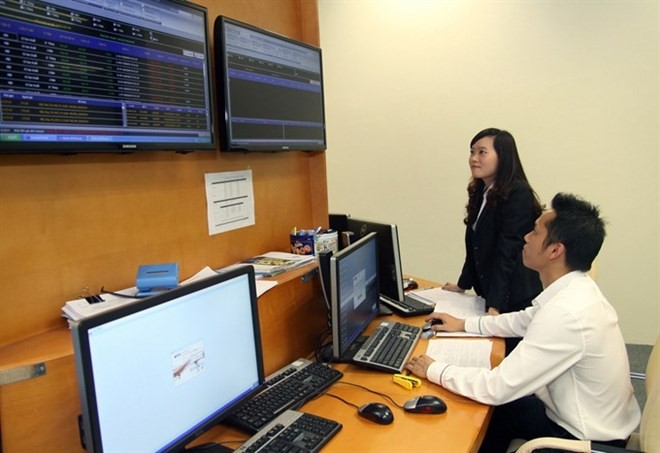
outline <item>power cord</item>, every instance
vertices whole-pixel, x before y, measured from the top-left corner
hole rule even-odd
[[[88,303],[93,304],[103,302],[106,300],[100,294],[107,294],[122,298],[133,299],[139,299],[144,298],[149,296],[141,295],[132,295],[116,292],[105,290],[104,286],[102,286],[98,294],[90,294],[88,288],[83,288],[83,293],[80,297],[85,299]]]
[[[360,408],[356,405],[348,401],[343,398],[331,393],[325,392],[323,392],[322,395],[324,395],[332,397],[339,400],[344,403],[355,408],[355,409],[359,409]]]
[[[369,392],[383,397],[391,402],[392,404],[401,409],[404,409],[404,406],[399,404],[395,401],[390,396],[380,392],[374,391],[364,386],[344,381],[338,381],[337,384],[342,384],[351,385],[365,390]],[[331,393],[327,392],[322,392],[318,395],[320,396],[324,395],[332,397],[356,409],[359,409],[359,407],[353,403],[337,395]]]
[[[330,327],[322,332],[319,336],[316,350],[315,351],[315,359],[317,363],[325,363],[330,364],[332,360],[332,354],[327,352],[332,346],[331,336],[332,338],[332,332]]]
[[[392,398],[388,395],[383,393],[372,390],[362,385],[344,381],[339,380],[336,384],[344,384],[354,386],[365,390],[373,394],[375,394],[387,399],[388,400],[397,407],[401,408],[403,410],[404,406],[399,404]]]
[[[104,289],[103,285],[100,290],[100,293],[113,295],[118,297],[127,298],[133,299],[143,297],[143,296],[132,295],[124,294],[118,292],[108,291]]]

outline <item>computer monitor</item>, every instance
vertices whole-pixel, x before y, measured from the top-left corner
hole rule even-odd
[[[400,254],[397,225],[377,222],[348,216],[346,219],[345,231],[351,231],[356,239],[363,237],[370,233],[376,233],[378,237],[378,245],[380,292],[385,297],[398,301],[404,301],[404,285]]]
[[[224,418],[239,404],[259,390],[264,379],[254,271],[251,266],[244,266],[81,321],[73,326],[73,339],[82,410],[83,429],[87,451],[93,452],[128,451],[180,451],[187,444]]]
[[[132,152],[144,150],[172,150],[176,151],[215,150],[216,135],[214,131],[212,80],[207,8],[184,0],[103,1],[99,0],[29,0],[31,1],[0,1],[0,35],[2,39],[2,61],[0,65],[0,153],[43,153]]]
[[[378,246],[376,233],[371,233],[330,257],[331,319],[333,338],[333,359],[337,361],[350,361],[356,351],[366,338],[360,336],[370,322],[379,314]]]
[[[321,49],[301,41],[292,39],[252,25],[220,16],[215,21],[214,43],[216,59],[218,105],[223,131],[222,150],[227,151],[317,151],[326,149],[326,132],[324,108],[322,60]]]

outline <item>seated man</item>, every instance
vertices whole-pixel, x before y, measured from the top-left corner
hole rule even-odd
[[[526,235],[522,255],[526,266],[539,272],[544,290],[526,310],[493,316],[489,315],[461,320],[444,313],[433,313],[429,319],[437,318],[443,321],[432,328],[439,331],[463,331],[502,337],[524,337],[516,349],[494,369],[460,367],[438,362],[425,355],[413,358],[406,366],[408,370],[456,393],[496,407],[480,451],[503,452],[513,438],[529,439],[546,436],[590,440],[621,447],[640,421],[640,410],[630,380],[628,357],[614,308],[609,304],[587,272],[599,251],[605,236],[604,224],[596,207],[572,195],[558,194],[552,199],[552,210],[546,211],[537,219],[534,230]]]

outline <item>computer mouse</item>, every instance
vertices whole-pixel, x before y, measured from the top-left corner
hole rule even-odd
[[[422,326],[422,331],[426,331],[431,330],[431,326],[439,324],[443,324],[442,320],[438,319],[433,319],[429,321]]]
[[[394,418],[393,414],[389,407],[381,403],[377,403],[368,403],[361,406],[358,410],[358,414],[362,417],[368,420],[381,424],[385,425],[393,423]]]
[[[443,400],[436,396],[430,395],[424,395],[413,398],[404,404],[404,410],[412,413],[435,414],[441,414],[447,411],[447,407]]]
[[[404,290],[407,291],[413,290],[418,288],[418,283],[414,280],[410,278],[406,278],[405,280],[404,278]]]

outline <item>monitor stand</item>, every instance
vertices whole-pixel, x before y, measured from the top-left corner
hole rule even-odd
[[[334,357],[333,361],[337,363],[354,363],[353,358],[365,342],[368,340],[369,336],[367,335],[360,335],[348,348],[342,355],[341,357]]]
[[[393,311],[389,308],[383,304],[379,304],[379,312],[377,316],[382,317],[380,316],[385,316],[392,315],[393,313]]]

